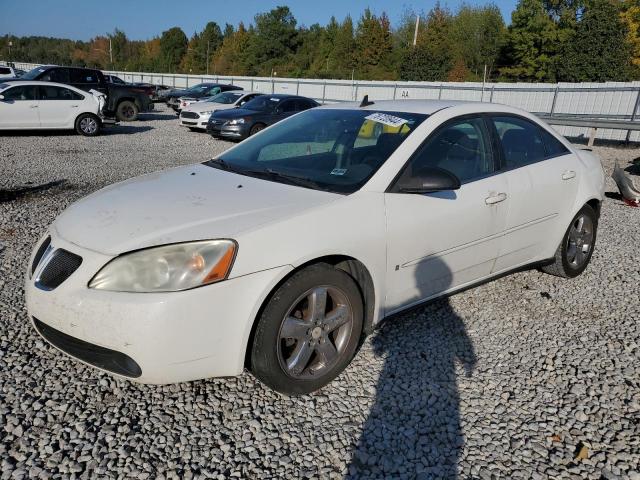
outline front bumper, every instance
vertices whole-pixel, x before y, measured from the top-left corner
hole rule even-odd
[[[250,127],[246,124],[235,125],[221,124],[223,125],[208,123],[206,130],[212,136],[224,138],[243,139],[249,136]]]
[[[289,271],[290,267],[280,267],[181,292],[159,293],[131,293],[102,291],[88,288],[88,283],[95,273],[112,258],[77,246],[53,234],[51,243],[54,248],[64,248],[84,258],[80,267],[54,290],[46,291],[36,287],[34,279],[27,276],[25,287],[27,309],[33,325],[41,336],[60,350],[90,365],[113,374],[143,383],[164,384],[220,376],[238,375],[243,371],[246,348],[252,324],[262,302],[277,281]],[[120,370],[113,366],[114,362],[130,370]]]
[[[182,111],[180,117],[180,125],[191,128],[196,128],[206,130],[210,116],[211,115],[202,115],[198,114],[197,118],[183,117],[186,112]]]

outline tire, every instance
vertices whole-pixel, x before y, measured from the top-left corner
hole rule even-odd
[[[128,100],[124,100],[118,104],[116,111],[116,116],[119,121],[128,122],[135,121],[138,117],[139,110],[137,106],[134,102]]]
[[[189,131],[193,132],[197,132],[198,130],[197,128],[191,127],[187,127]]]
[[[598,222],[597,214],[590,205],[585,205],[574,217],[569,226],[554,256],[552,263],[541,267],[542,271],[549,274],[565,278],[573,278],[579,275],[585,270],[589,263],[595,246]]]
[[[361,337],[363,321],[363,303],[360,291],[354,280],[344,271],[335,269],[327,264],[317,264],[306,268],[296,273],[287,280],[273,293],[258,320],[251,347],[250,368],[254,375],[266,385],[279,392],[291,395],[310,393],[323,387],[340,374],[353,358]],[[317,310],[310,306],[319,298]]]
[[[249,136],[251,136],[259,132],[265,128],[267,126],[266,125],[259,123],[252,126],[249,133]]]
[[[76,118],[75,125],[75,131],[79,134],[85,136],[95,136],[99,134],[101,126],[101,122],[100,118],[93,114],[89,113],[83,113]]]

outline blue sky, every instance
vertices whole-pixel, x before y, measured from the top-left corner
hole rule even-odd
[[[208,21],[215,21],[222,26],[227,22],[236,25],[241,21],[251,23],[256,13],[266,11],[278,5],[289,5],[299,24],[310,25],[314,23],[326,24],[333,14],[340,20],[350,13],[355,21],[368,5],[376,14],[386,10],[394,26],[399,20],[405,8],[427,11],[435,5],[436,0],[419,1],[373,0],[246,0],[233,2],[216,0],[98,0],[81,1],[77,0],[0,0],[0,35],[11,34],[20,36],[38,35],[87,40],[97,35],[111,32],[117,27],[124,31],[130,39],[148,39],[173,26],[180,26],[189,37],[195,31],[201,30]],[[510,14],[517,0],[495,0],[501,10],[506,22],[510,22]],[[464,0],[445,0],[440,3],[454,10],[462,4]],[[489,2],[466,1],[470,4],[484,4]]]

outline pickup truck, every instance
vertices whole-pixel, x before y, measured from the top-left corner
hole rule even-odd
[[[76,67],[65,67],[50,65],[37,67],[18,78],[12,78],[11,81],[47,81],[67,84],[86,91],[95,90],[102,92],[108,97],[103,112],[106,117],[114,117],[121,121],[133,121],[137,119],[139,113],[153,110],[153,103],[143,89],[133,86],[119,85],[108,82],[104,75],[100,70]],[[3,79],[4,82],[10,79]]]

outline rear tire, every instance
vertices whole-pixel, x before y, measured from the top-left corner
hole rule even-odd
[[[135,121],[138,117],[139,110],[135,103],[128,100],[124,100],[118,104],[116,111],[116,116],[119,121],[128,122]]]
[[[100,131],[101,126],[101,122],[100,118],[93,114],[89,113],[83,113],[76,118],[75,125],[75,131],[79,134],[83,136],[96,136]]]
[[[597,214],[590,205],[585,205],[574,217],[569,226],[556,252],[552,263],[541,267],[542,271],[549,274],[565,278],[574,278],[581,274],[589,264],[595,245],[598,222]]]
[[[362,333],[363,317],[363,301],[355,281],[346,273],[327,264],[316,264],[299,271],[282,284],[272,295],[258,320],[251,348],[250,366],[253,373],[258,379],[276,391],[287,394],[306,394],[322,388],[342,372],[354,356]]]
[[[252,136],[257,133],[264,129],[266,126],[266,125],[259,123],[257,124],[252,126],[249,133],[249,136]]]

